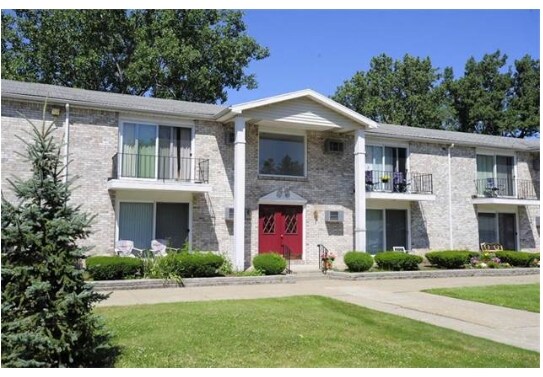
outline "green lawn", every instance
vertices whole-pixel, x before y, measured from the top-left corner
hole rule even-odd
[[[97,308],[114,334],[122,353],[117,363],[119,367],[377,367],[539,367],[539,354],[400,317],[379,312],[320,296],[304,296],[272,299],[217,301]]]
[[[536,312],[540,313],[540,285],[537,283],[534,284],[518,285],[501,285],[477,287],[432,289],[423,291],[425,292],[466,300],[474,301],[528,311]]]

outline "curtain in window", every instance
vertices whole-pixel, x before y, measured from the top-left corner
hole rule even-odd
[[[479,213],[478,216],[479,240],[480,243],[486,242],[487,243],[493,243],[498,242],[498,236],[496,226],[496,214],[490,213]]]
[[[366,210],[366,222],[367,234],[366,241],[366,252],[367,252],[373,255],[379,252],[384,251],[384,246],[383,242],[384,236],[384,231],[383,210]]]
[[[145,248],[150,248],[152,238],[153,238],[153,203],[138,203],[122,202],[120,204],[119,221],[119,240],[132,240],[136,248],[144,249]]]
[[[189,181],[193,178],[195,179],[199,177],[192,177],[191,174],[192,161],[191,160],[191,129],[187,128],[178,128],[179,136],[178,140],[179,148],[179,159],[178,163],[179,171],[179,179]]]
[[[155,178],[155,169],[156,159],[155,155],[156,149],[156,126],[150,125],[138,125],[138,178]]]
[[[500,196],[514,196],[513,187],[514,189],[513,172],[513,157],[507,156],[496,156],[497,182]]]
[[[122,163],[121,170],[121,177],[136,177],[137,161],[137,143],[136,136],[137,124],[125,123],[123,126],[123,143],[121,153],[122,153],[121,158]]]
[[[489,194],[491,189],[496,186],[496,182],[494,180],[494,156],[481,155],[477,155],[476,159],[477,167],[477,191],[478,195],[485,195]]]
[[[159,142],[158,165],[158,179],[173,179],[173,172],[172,155],[174,151],[172,147],[172,127],[164,126],[159,126]]]

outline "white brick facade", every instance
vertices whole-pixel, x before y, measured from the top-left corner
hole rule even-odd
[[[354,133],[339,134],[328,131],[305,130],[307,149],[307,178],[278,179],[258,176],[258,140],[259,126],[249,123],[246,128],[246,176],[245,207],[250,210],[250,220],[245,221],[245,266],[249,267],[252,257],[258,254],[258,217],[259,199],[276,190],[287,189],[305,199],[304,216],[303,264],[318,264],[317,244],[321,244],[340,255],[354,248]],[[113,173],[113,157],[118,152],[119,112],[112,110],[93,110],[71,105],[70,110],[70,175],[80,175],[72,195],[73,204],[81,204],[83,211],[97,215],[92,227],[92,235],[84,244],[96,246],[91,253],[112,253],[116,235],[116,192],[108,189],[107,184]],[[225,220],[225,208],[234,206],[234,145],[226,142],[228,133],[233,131],[233,124],[194,119],[194,158],[209,159],[209,182],[212,192],[188,194],[192,203],[192,223],[190,225],[193,249],[216,251],[227,254],[233,259],[233,222]],[[432,174],[434,201],[381,202],[376,205],[386,209],[389,204],[409,210],[410,248],[419,253],[429,250],[449,249],[451,239],[449,213],[449,145],[417,141],[406,141],[409,150],[408,161],[410,171]],[[472,197],[475,193],[476,161],[477,148],[458,145],[451,148],[451,206],[453,248],[477,250],[479,246],[477,212],[483,208],[516,213],[521,250],[540,250],[539,231],[535,225],[535,217],[539,215],[539,206],[481,206],[472,204]],[[28,123],[19,112],[34,122],[41,122],[43,104],[3,98],[1,131],[2,141],[2,190],[8,199],[14,200],[6,180],[13,174],[23,179],[29,177],[29,165],[14,152],[23,152],[24,146],[16,136],[24,136],[24,131],[29,129]],[[534,152],[514,152],[516,159],[517,179],[531,180],[539,196],[539,172],[533,169]],[[53,118],[47,110],[47,121],[55,123],[55,138],[63,142],[65,113],[62,107],[60,115]],[[327,138],[343,141],[345,148],[343,154],[329,154],[324,152],[324,143]],[[341,210],[345,214],[343,223],[327,223],[324,218],[326,210]],[[365,144],[372,144],[369,135]],[[133,114],[134,119],[143,115]],[[154,116],[147,113],[146,119]]]

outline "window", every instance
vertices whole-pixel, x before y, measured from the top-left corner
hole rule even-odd
[[[476,159],[477,163],[477,194],[487,196],[514,196],[514,158],[511,156],[487,155],[477,155]]]
[[[398,184],[405,184],[406,176],[407,148],[394,147],[374,146],[370,145],[366,147],[366,184],[371,184],[366,188],[375,191],[395,191],[399,189]]]
[[[478,213],[479,243],[499,243],[503,245],[504,250],[517,250],[516,244],[516,216],[512,213]]]
[[[186,203],[153,203],[131,202],[120,202],[119,207],[118,225],[119,227],[119,240],[133,240],[135,248],[146,249],[150,248],[152,239],[162,239],[167,240],[170,246],[176,248],[181,248],[188,239],[189,229],[189,205]]]
[[[305,177],[305,136],[275,134],[271,133],[260,133],[259,138],[259,174],[266,175],[288,176],[295,177]]]
[[[379,209],[368,209],[366,212],[366,226],[367,230],[366,251],[371,254],[375,254],[387,250],[391,250],[396,246],[400,246],[409,249],[407,243],[408,238],[407,215],[407,210]]]
[[[120,177],[163,179],[190,180],[191,174],[191,128],[186,128],[127,122],[124,122],[121,129],[120,166]]]

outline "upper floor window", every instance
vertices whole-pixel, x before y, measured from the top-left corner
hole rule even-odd
[[[191,171],[191,128],[185,128],[129,122],[123,122],[121,130],[120,161],[120,177],[189,180]]]
[[[514,191],[515,187],[514,182],[514,157],[510,156],[490,155],[477,155],[476,159],[477,167],[477,188],[478,194],[487,196],[490,194],[502,196],[514,196]]]
[[[305,177],[305,136],[289,135],[269,133],[259,133],[259,174],[266,175],[272,175],[296,177]]]

